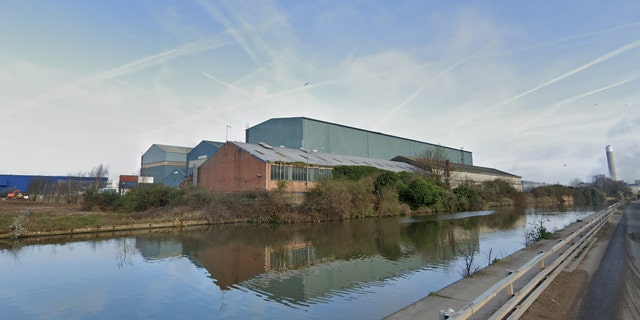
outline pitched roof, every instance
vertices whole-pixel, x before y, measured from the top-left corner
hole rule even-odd
[[[190,152],[193,148],[189,147],[176,146],[168,145],[154,144],[157,146],[161,149],[166,152],[175,153],[182,153],[186,154]]]
[[[477,166],[463,164],[455,163],[451,163],[452,170],[457,171],[473,173],[489,174],[492,175],[505,176],[517,178],[521,178],[521,177],[513,174],[502,171],[492,168]]]
[[[477,166],[463,164],[457,163],[450,163],[451,169],[453,171],[481,174],[502,176],[509,177],[520,178],[522,177],[513,174],[502,171],[492,168]],[[392,160],[396,161],[400,161],[412,164],[417,166],[417,158],[408,156],[395,156]]]
[[[402,137],[384,133],[345,125],[311,118],[307,117],[284,117],[282,118],[272,118],[268,120],[262,122],[255,126],[254,127],[267,123],[272,120],[293,119],[298,119],[316,122],[318,123],[330,125],[368,133],[375,134],[392,138],[415,142],[439,147],[440,148],[466,152],[468,153],[472,153],[471,151],[458,149],[450,147],[438,145],[431,143],[409,138]],[[247,129],[250,130],[251,128]]]
[[[223,143],[225,142],[221,142],[206,140],[202,140],[201,143],[206,143],[218,148],[225,144]]]
[[[369,166],[389,171],[398,172],[404,171],[411,172],[417,172],[422,170],[407,163],[395,161],[382,160],[317,152],[312,150],[294,149],[279,147],[273,147],[264,143],[258,144],[252,144],[236,142],[230,142],[256,157],[266,162],[282,162],[286,163],[303,162],[311,165],[331,167],[344,165],[345,166]]]

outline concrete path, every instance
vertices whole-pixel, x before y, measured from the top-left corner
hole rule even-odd
[[[638,319],[640,315],[640,287],[639,276],[640,247],[637,242],[636,235],[640,235],[640,203],[636,202],[627,207],[621,217],[609,242],[605,253],[597,270],[590,279],[587,292],[583,299],[579,314],[577,318],[586,320],[593,319]]]

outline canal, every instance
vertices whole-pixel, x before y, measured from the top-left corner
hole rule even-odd
[[[234,224],[211,226],[180,231],[154,230],[125,235],[93,236],[82,238],[54,239],[33,244],[22,241],[4,243],[0,250],[0,319],[275,319],[379,319],[460,279],[465,268],[465,248],[474,248],[473,265],[481,268],[524,247],[526,231],[541,222],[552,232],[597,211],[593,208],[567,209],[563,211],[507,208],[494,211],[481,211],[422,217],[401,217],[285,225]]]

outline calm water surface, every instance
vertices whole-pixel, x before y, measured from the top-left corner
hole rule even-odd
[[[559,229],[597,211],[593,209],[570,209],[564,212],[508,209],[506,210],[469,212],[421,218],[401,218],[367,219],[338,222],[289,225],[220,225],[180,232],[157,231],[123,236],[102,237],[91,240],[72,239],[50,243],[29,244],[17,242],[3,244],[0,250],[0,319],[301,319],[379,319],[461,278],[464,263],[459,253],[461,248],[470,244],[478,248],[475,265],[485,267],[491,259],[504,257],[524,247],[526,230],[539,220],[550,230]]]

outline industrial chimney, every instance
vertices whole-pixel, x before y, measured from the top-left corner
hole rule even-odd
[[[608,165],[609,175],[612,180],[617,181],[615,165],[614,160],[613,150],[611,146],[607,144],[606,149],[606,154]]]

